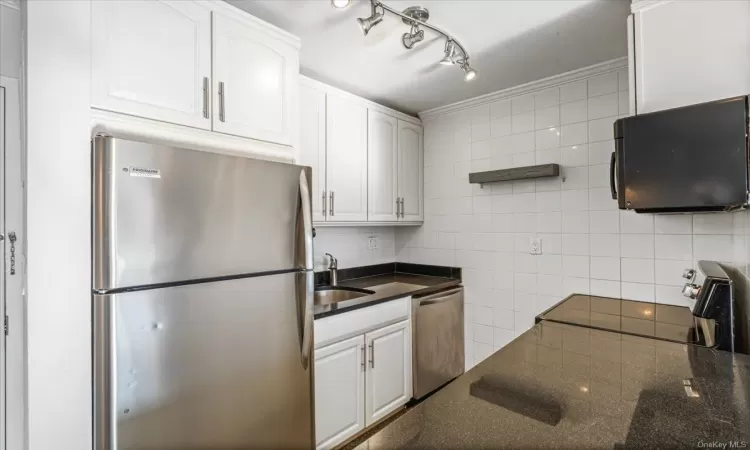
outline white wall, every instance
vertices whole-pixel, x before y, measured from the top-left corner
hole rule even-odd
[[[26,84],[27,114],[27,188],[28,259],[27,290],[28,448],[32,450],[84,450],[92,447],[91,332],[90,161],[90,1],[37,0],[26,2],[27,63]]]
[[[20,78],[21,54],[21,13],[19,9],[0,3],[0,75],[15,78]]]
[[[618,210],[610,195],[608,174],[610,154],[614,150],[612,122],[628,112],[627,68],[616,70],[425,120],[425,225],[418,229],[398,229],[396,239],[398,261],[461,266],[466,290],[467,367],[474,365],[533,325],[533,317],[573,292],[679,305],[685,303],[680,291],[682,270],[701,258],[735,263],[746,260],[746,237],[738,232],[745,214],[651,215]],[[553,162],[561,164],[561,178],[499,183],[482,187],[468,184],[468,173],[473,172]],[[541,237],[543,255],[530,255],[529,238]]]
[[[317,227],[314,242],[314,262],[316,271],[327,270],[328,260],[324,253],[330,253],[338,259],[338,268],[345,268],[393,262],[396,260],[395,249],[394,227],[374,227],[370,228],[354,227]],[[368,249],[368,242],[370,237],[377,238],[377,249]]]

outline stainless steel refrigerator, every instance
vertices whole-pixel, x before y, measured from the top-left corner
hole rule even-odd
[[[93,333],[94,449],[181,449],[313,448],[314,444],[312,369],[312,331],[313,273],[310,168],[98,136],[92,142]]]

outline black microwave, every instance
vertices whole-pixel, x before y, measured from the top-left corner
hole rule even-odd
[[[651,213],[727,211],[748,207],[749,140],[748,95],[722,100],[633,116],[617,120],[614,124],[615,150],[610,161],[610,182],[613,199],[617,199],[619,208]]]

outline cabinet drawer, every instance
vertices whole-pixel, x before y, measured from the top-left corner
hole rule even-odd
[[[316,348],[376,329],[408,318],[410,314],[410,297],[398,299],[344,313],[315,320],[314,325],[314,339]]]

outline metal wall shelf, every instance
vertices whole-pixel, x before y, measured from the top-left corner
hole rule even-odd
[[[482,185],[486,183],[530,179],[559,176],[560,172],[560,168],[559,164],[547,164],[514,168],[481,172],[469,173],[469,182]]]

